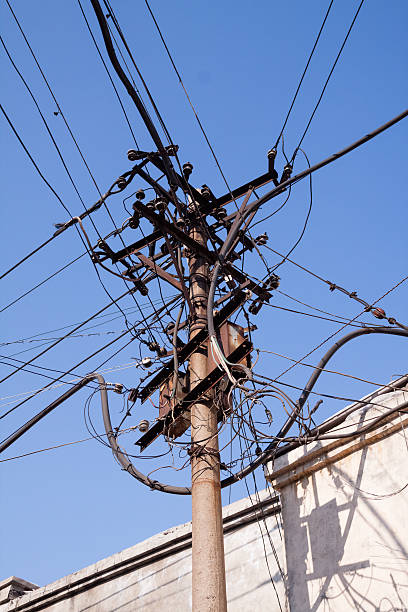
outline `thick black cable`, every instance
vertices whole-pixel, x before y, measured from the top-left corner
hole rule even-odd
[[[170,184],[178,183],[174,179],[174,171],[166,150],[154,125],[144,107],[144,106],[131,83],[127,77],[120,64],[116,55],[105,18],[101,7],[98,0],[90,0],[99,24],[107,52],[110,60],[115,70],[135,105],[153,140],[162,158],[168,180]]]
[[[104,59],[94,36],[92,31],[88,20],[84,11],[80,0],[77,0],[79,7],[85,22],[90,35],[98,54],[107,74],[115,93],[124,116],[130,132],[137,148],[139,149],[139,146],[136,137],[134,133],[128,116],[125,109],[119,93],[114,82]]]
[[[408,116],[408,109],[407,109],[392,119],[343,149],[335,153],[283,182],[278,186],[266,193],[258,199],[247,206],[244,212],[244,219],[253,211],[259,209],[262,205],[283,192],[290,186],[298,182],[311,174],[337,160],[366,143],[404,119]],[[236,212],[234,216],[239,215]]]

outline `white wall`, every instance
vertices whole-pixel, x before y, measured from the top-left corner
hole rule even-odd
[[[385,612],[408,611],[408,414],[396,413],[386,425],[382,424],[373,431],[353,440],[331,441],[318,441],[295,450],[279,458],[268,468],[273,474],[271,479],[281,494],[282,514],[285,531],[286,562],[288,569],[288,595],[291,612],[356,611]],[[342,433],[356,430],[386,410],[381,408],[373,407],[353,413],[342,426]],[[408,392],[399,391],[377,397],[375,401],[387,407],[395,407],[408,399]]]
[[[171,529],[51,584],[37,589],[0,606],[0,612],[45,610],[49,612],[128,612],[138,610],[145,612],[183,612],[191,609],[191,523]],[[267,516],[264,521],[258,510],[259,524],[252,509],[258,500],[245,499],[224,508],[224,519],[228,608],[231,612],[280,611],[277,596],[285,610],[284,584],[274,555],[271,548],[271,542],[282,564],[282,540],[278,526],[280,519],[276,502],[272,503],[268,491],[262,491],[259,496],[266,502],[262,506],[262,512]],[[274,584],[272,586],[265,557],[264,544],[266,548],[268,561]],[[266,535],[265,523],[270,534]],[[264,536],[264,543],[260,530],[261,528]]]

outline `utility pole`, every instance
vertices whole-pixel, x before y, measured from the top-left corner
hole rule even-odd
[[[217,412],[211,391],[191,406],[191,443],[192,505],[192,608],[194,612],[226,612],[227,608],[221,495],[220,476],[220,463],[218,449]],[[208,263],[201,257],[194,253],[189,254],[190,294],[193,310],[190,326],[190,340],[208,324],[206,312],[209,284],[209,274]],[[208,375],[208,352],[201,346],[191,355],[189,364],[190,382],[191,390]],[[205,246],[206,240],[203,230],[199,225],[199,220],[195,216],[195,221],[189,235],[199,243]]]

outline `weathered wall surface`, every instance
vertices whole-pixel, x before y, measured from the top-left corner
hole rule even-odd
[[[408,611],[408,418],[406,413],[395,413],[389,423],[379,425],[372,431],[353,440],[319,441],[293,451],[277,459],[274,466],[269,466],[274,484],[281,494],[282,514],[285,531],[286,564],[288,568],[288,596],[291,612],[349,611],[386,612]],[[358,430],[387,409],[371,407],[353,413],[341,427],[342,433]],[[401,391],[380,396],[375,401],[390,408],[396,407],[408,399],[408,392]]]
[[[171,529],[51,584],[37,589],[0,606],[0,612],[20,611],[31,612],[42,610],[49,612],[128,612],[138,610],[149,612],[173,611],[182,612],[191,610],[191,523]],[[261,500],[242,500],[224,508],[224,519],[228,609],[232,612],[254,612],[258,610],[279,611],[278,594],[283,610],[285,606],[284,583],[271,547],[271,541],[282,564],[282,542],[278,525],[279,518],[279,507],[266,491],[260,493]],[[275,586],[271,582],[265,558],[264,545],[266,549],[268,562]],[[270,535],[266,535],[265,523]]]

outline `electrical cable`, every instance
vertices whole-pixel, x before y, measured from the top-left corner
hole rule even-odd
[[[66,338],[79,329],[84,325],[103,312],[113,304],[117,302],[127,295],[128,295],[129,291],[127,291],[124,293],[114,300],[113,300],[88,318],[66,334],[61,338],[57,340],[50,346],[46,349],[42,351],[35,356],[23,365],[30,365],[34,361],[56,346]],[[20,366],[12,373],[7,376],[2,378],[0,382],[1,383],[8,379],[15,374],[21,370],[24,366]]]
[[[162,158],[168,180],[170,184],[174,184],[174,171],[167,152],[154,125],[146,111],[137,93],[121,67],[115,52],[106,21],[102,10],[98,0],[90,0],[98,22],[109,58],[115,71],[124,85],[127,92],[133,101],[155,144]]]
[[[242,222],[250,214],[254,211],[259,209],[262,205],[283,192],[290,186],[298,182],[307,176],[337,160],[368,142],[404,119],[408,116],[408,109],[407,109],[392,119],[341,150],[308,168],[302,171],[296,175],[284,181],[278,186],[267,192],[259,198],[247,206],[243,215]],[[239,213],[234,213],[235,218]]]
[[[361,1],[354,16],[348,31],[344,40],[337,55],[327,78],[317,102],[308,121],[307,125],[293,154],[291,160],[291,164],[292,166],[298,151],[306,135],[315,114],[319,106],[331,77],[338,61],[340,57],[346,43],[356,20],[364,2],[364,0]]]
[[[328,17],[333,4],[334,0],[331,0],[323,21],[317,36],[303,72],[294,95],[282,127],[278,137],[274,146],[274,149],[277,149],[279,143],[282,136],[295,102],[303,81],[316,48]]]
[[[19,296],[2,308],[0,309],[0,313],[3,312],[34,291],[59,274],[78,261],[86,255],[87,250],[80,255],[69,262],[52,274],[37,284],[36,285]]]
[[[288,252],[284,257],[281,262],[272,267],[271,272],[275,272],[286,260],[289,255],[294,251],[301,241],[305,233],[309,220],[312,209],[313,203],[312,177],[310,173],[309,178],[309,183],[310,201],[305,221],[302,229],[300,235],[294,244]],[[299,147],[298,148],[303,154],[306,160],[309,169],[311,167],[309,159],[304,150]]]

